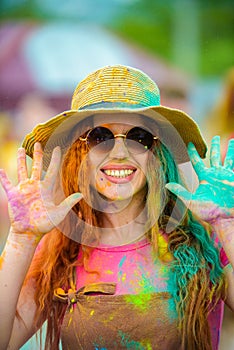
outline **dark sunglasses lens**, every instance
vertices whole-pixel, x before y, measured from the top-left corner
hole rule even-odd
[[[87,138],[87,142],[90,148],[95,148],[95,151],[101,153],[109,152],[113,147],[114,143],[114,136],[112,132],[107,128],[103,127],[97,127],[92,130],[89,133]]]
[[[142,128],[138,127],[135,127],[128,131],[126,142],[130,152],[135,153],[141,153],[145,152],[151,148],[153,144],[154,139],[152,134],[146,130]]]

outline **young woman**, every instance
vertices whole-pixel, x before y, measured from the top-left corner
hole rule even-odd
[[[225,161],[221,165],[219,137],[213,137],[210,154],[210,168],[205,167],[202,160],[206,153],[206,145],[196,124],[185,112],[161,106],[158,87],[146,74],[134,68],[119,65],[105,67],[89,75],[79,84],[74,92],[71,109],[35,127],[31,134],[27,135],[18,153],[18,184],[14,187],[4,171],[0,172],[1,183],[8,197],[11,228],[1,259],[0,282],[1,332],[0,349],[19,349],[46,321],[47,327],[45,349],[58,349],[60,340],[64,349],[210,349],[218,349],[219,336],[222,319],[223,299],[234,311],[234,232],[233,228],[234,206],[234,140],[230,141]],[[199,185],[194,193],[188,192],[181,178],[178,164],[185,162],[190,158],[198,177]],[[26,154],[33,158],[31,174],[27,171]]]

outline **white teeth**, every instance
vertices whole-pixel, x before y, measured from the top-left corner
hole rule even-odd
[[[133,172],[133,170],[132,169],[128,169],[114,170],[107,169],[103,171],[105,172],[104,173],[109,176],[120,178],[123,178],[128,176],[132,174]]]

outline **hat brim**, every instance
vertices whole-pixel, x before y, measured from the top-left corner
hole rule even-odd
[[[192,142],[195,146],[201,158],[205,158],[207,147],[196,122],[181,110],[160,106],[141,108],[105,108],[77,110],[69,110],[57,115],[46,122],[38,125],[33,129],[31,133],[27,134],[24,139],[22,145],[25,149],[28,156],[32,158],[33,154],[34,144],[40,142],[44,151],[44,168],[48,167],[52,151],[56,146],[60,146],[63,154],[73,141],[69,136],[71,130],[85,122],[88,117],[109,114],[116,115],[123,113],[128,113],[130,118],[127,123],[131,121],[132,116],[137,114],[155,123],[159,132],[159,136],[162,141],[172,152],[178,164],[189,161],[187,150],[188,143]],[[86,132],[85,128],[82,132]]]

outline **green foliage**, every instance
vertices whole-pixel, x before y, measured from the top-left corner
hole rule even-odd
[[[96,18],[93,14],[93,8],[99,3],[100,7],[99,11],[105,10],[102,6],[115,6],[115,10],[110,17],[103,25],[128,41],[134,43],[152,53],[165,59],[173,64],[173,63],[185,70],[190,70],[192,65],[196,63],[196,73],[205,76],[224,74],[230,67],[234,65],[233,59],[234,45],[234,0],[191,0],[142,0],[122,1],[112,0],[113,4],[108,0],[99,2],[99,0],[90,0],[90,15],[84,20],[93,22]],[[57,17],[40,10],[40,2],[33,0],[2,0],[0,3],[0,20],[30,20],[45,21],[57,19]],[[75,18],[72,9],[72,1],[70,0],[72,16],[68,18],[69,14],[66,12],[66,17],[59,19],[80,21],[81,19],[79,12]],[[193,58],[195,54],[196,56],[193,64]],[[191,41],[188,39],[191,34]],[[174,57],[180,53],[179,57]]]
[[[128,8],[123,15],[110,25],[112,29],[126,39],[135,43],[145,48],[155,54],[161,56],[170,62],[174,64],[174,45],[178,46],[176,50],[182,52],[181,59],[177,64],[183,69],[189,67],[188,61],[195,49],[198,61],[197,74],[205,76],[224,74],[230,67],[234,65],[233,57],[234,47],[234,2],[228,0],[218,1],[214,0],[206,1],[199,0],[191,2],[180,0],[168,1],[145,0],[138,0],[135,4]],[[184,38],[180,36],[177,41],[175,35],[175,26],[185,26],[180,30],[184,31]],[[195,29],[188,26],[196,26],[195,31],[198,38],[191,38],[191,43],[186,36]],[[194,39],[196,42],[197,47],[192,47]],[[196,16],[194,20],[194,4],[196,11]],[[187,41],[187,47],[185,47],[185,38]]]
[[[45,15],[41,13],[38,7],[33,0],[28,0],[16,1],[15,5],[13,0],[9,2],[9,4],[7,0],[3,1],[0,1],[0,22],[5,21],[20,20],[18,21],[27,20],[37,20],[44,21],[48,19],[50,19],[50,17]]]
[[[207,7],[201,13],[200,23],[201,29],[201,51],[200,58],[201,62],[200,69],[202,74],[207,75],[217,74],[218,75],[223,75],[229,67],[234,66],[234,61],[233,57],[234,47],[234,1],[232,4],[226,5],[219,4],[219,5]]]

